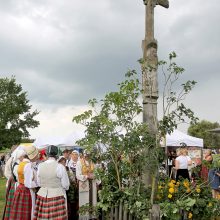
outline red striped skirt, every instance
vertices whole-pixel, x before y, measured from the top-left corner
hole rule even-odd
[[[22,184],[21,185],[20,183],[15,192],[11,210],[10,219],[17,220],[30,220],[31,218],[32,201],[31,197],[30,190]]]
[[[8,220],[10,219],[10,215],[12,203],[14,196],[15,181],[14,181],[13,177],[11,177],[8,182],[8,186],[6,192],[6,200],[5,207],[2,219],[4,220]]]
[[[43,220],[47,219],[56,220],[66,220],[68,219],[67,214],[67,209],[65,203],[65,198],[62,196],[51,198],[45,198],[38,195],[37,196],[34,214],[34,220]]]

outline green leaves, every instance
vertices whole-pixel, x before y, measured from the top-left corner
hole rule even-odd
[[[174,61],[177,56],[175,52],[171,52],[169,56],[169,64],[165,61],[160,61],[159,63],[164,79],[164,85],[162,98],[163,102],[163,118],[159,122],[159,130],[162,136],[164,136],[168,133],[170,133],[181,123],[189,123],[194,124],[199,120],[195,116],[193,111],[185,106],[184,101],[186,97],[191,91],[194,87],[196,83],[193,79],[181,84],[182,85],[177,85],[180,75],[184,72],[184,68],[177,65]]]
[[[109,93],[100,101],[93,99],[89,101],[90,109],[82,114],[74,117],[72,121],[86,126],[86,137],[79,142],[80,145],[93,151],[93,161],[108,161],[107,168],[97,170],[97,176],[102,180],[102,189],[99,193],[99,206],[105,210],[109,210],[111,206],[116,204],[120,201],[126,203],[129,211],[134,214],[137,218],[142,219],[147,218],[148,213],[151,202],[154,198],[153,193],[156,184],[152,184],[152,188],[143,187],[143,175],[146,170],[156,179],[155,174],[157,172],[159,164],[163,161],[164,157],[158,142],[162,136],[173,131],[180,122],[185,122],[188,117],[192,123],[197,120],[192,110],[186,107],[183,103],[184,97],[189,93],[196,83],[195,81],[188,81],[177,87],[173,87],[174,83],[178,80],[179,76],[184,72],[184,68],[178,66],[174,61],[177,53],[173,52],[169,55],[169,63],[166,70],[167,74],[163,71],[165,81],[163,95],[163,117],[159,124],[159,132],[155,136],[149,133],[148,125],[140,121],[143,108],[139,100],[143,98],[143,90],[136,71],[131,69],[126,73],[124,81],[118,84],[118,91],[114,91]],[[178,204],[166,204],[167,208],[163,215],[171,216],[175,220],[180,216]],[[142,66],[142,70],[149,67],[145,67],[145,60],[141,59],[139,61]],[[168,65],[166,61],[158,61],[164,71],[164,65]],[[187,200],[185,206],[190,207],[194,200]],[[105,150],[103,151],[96,147],[102,145]],[[180,91],[176,91],[175,88],[180,88]],[[157,64],[150,68],[156,68]]]
[[[200,138],[202,138],[204,141],[204,146],[208,148],[220,148],[220,136],[217,134],[208,131],[220,126],[219,123],[215,122],[214,123],[206,120],[202,120],[194,124],[191,124],[188,129],[188,133],[193,136]]]
[[[32,106],[29,104],[29,100],[27,98],[27,92],[24,92],[21,85],[16,83],[15,76],[10,78],[0,78],[0,149],[4,147],[10,147],[15,144],[19,144],[22,138],[26,138],[29,137],[29,133],[28,128],[34,128],[39,125],[39,121],[38,121],[33,118],[39,114],[38,110],[31,111]]]
[[[149,135],[147,124],[136,121],[142,112],[142,107],[139,99],[142,94],[141,87],[136,70],[129,70],[125,76],[125,80],[118,84],[118,91],[109,92],[103,99],[98,102],[96,99],[89,100],[89,104],[91,109],[73,118],[74,122],[82,124],[86,126],[86,137],[79,142],[82,146],[93,151],[93,161],[108,161],[107,167],[103,170],[101,169],[97,170],[97,176],[102,182],[102,189],[99,193],[99,201],[98,205],[105,210],[109,210],[111,206],[116,204],[119,201],[126,202],[130,212],[135,213],[135,215],[141,219],[145,218],[147,215],[149,207],[149,197],[150,193],[145,193],[142,183],[141,177],[144,165],[149,163],[149,167],[155,165],[153,161],[158,161],[151,155],[152,160],[143,153],[145,149],[149,149],[149,152],[153,153],[152,146],[155,146],[155,138]],[[105,151],[95,150],[98,145],[102,145]]]
[[[168,220],[173,219],[173,220],[178,219],[182,216],[190,217],[197,220],[205,220],[210,219],[210,217],[218,216],[220,209],[219,203],[218,199],[212,198],[211,188],[199,178],[196,179],[196,185],[191,183],[187,180],[181,180],[177,182],[173,180],[168,179],[170,178],[160,179],[158,188],[157,201],[160,205],[163,218]]]

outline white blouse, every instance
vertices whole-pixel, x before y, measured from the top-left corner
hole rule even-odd
[[[176,160],[177,161],[179,162],[179,169],[188,169],[188,165],[191,160],[192,159],[188,156],[185,156],[181,155],[177,157]]]

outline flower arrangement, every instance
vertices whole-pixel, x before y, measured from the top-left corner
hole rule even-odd
[[[190,182],[186,179],[177,182],[174,180],[167,179],[162,181],[159,181],[157,194],[156,199],[160,206],[162,219],[171,220],[177,220],[184,216],[184,219],[203,220],[208,220],[212,217],[220,215],[220,204],[219,200],[212,198],[211,190],[206,183],[197,182],[196,184]]]

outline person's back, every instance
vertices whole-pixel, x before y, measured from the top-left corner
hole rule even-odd
[[[176,177],[176,181],[178,181],[181,176],[182,178],[190,180],[188,168],[188,165],[191,165],[192,162],[190,157],[188,156],[187,151],[185,148],[183,148],[179,150],[179,155],[175,160],[175,168],[177,171]]]
[[[188,160],[189,160],[187,156],[181,155],[177,157],[176,160],[179,161],[179,169],[188,169]]]
[[[51,161],[50,163],[42,162],[44,163],[40,164],[40,169],[39,174],[41,181],[41,187],[48,187],[55,188],[61,186],[60,181],[56,174],[56,170],[58,165],[58,162],[56,161]]]
[[[48,219],[59,220],[68,220],[67,212],[66,199],[66,194],[65,190],[69,190],[69,179],[65,167],[57,162],[56,159],[58,155],[58,148],[52,145],[47,147],[47,154],[48,158],[45,162],[41,163],[38,167],[37,177],[40,188],[37,194],[37,198],[36,203],[34,215],[34,220]]]
[[[46,161],[40,164],[39,167],[38,177],[40,178],[40,190],[38,191],[38,195],[49,198],[52,197],[59,196],[63,195],[63,192],[61,183],[61,179],[57,177],[57,172],[58,162],[54,160],[55,161]]]

